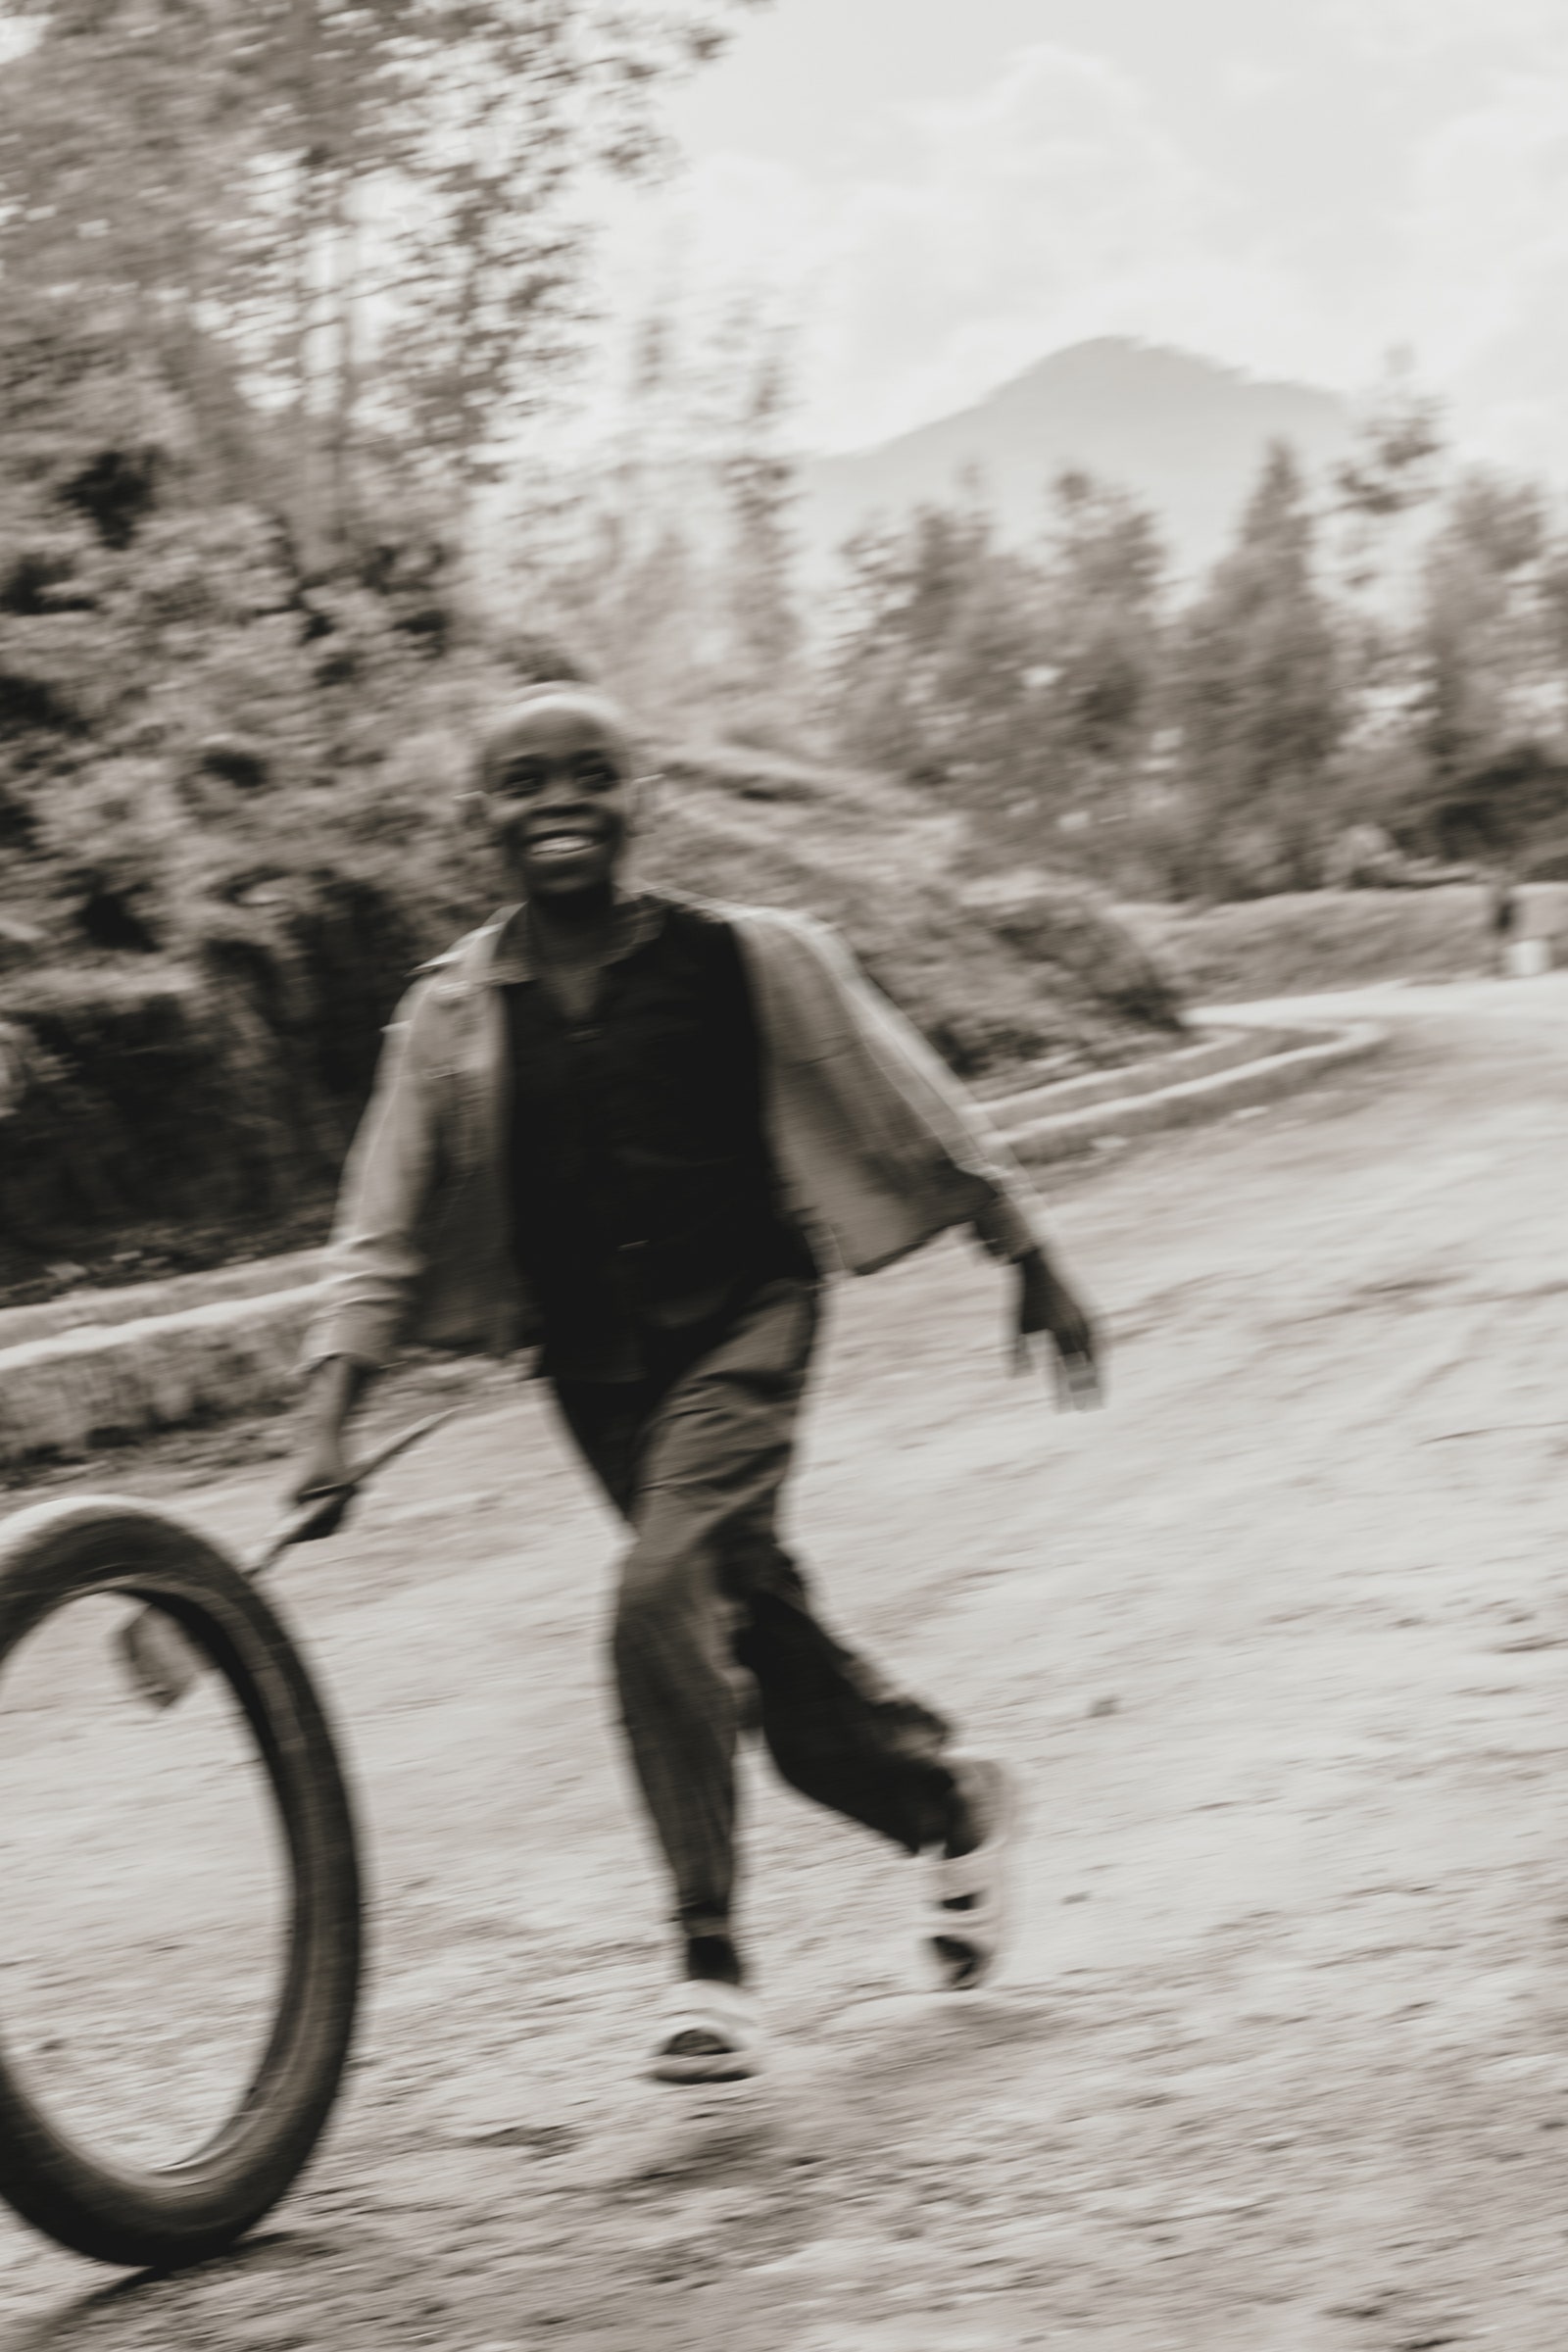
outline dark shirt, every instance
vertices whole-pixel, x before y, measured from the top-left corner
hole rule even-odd
[[[781,1275],[808,1276],[814,1271],[803,1237],[781,1220],[762,1123],[760,1041],[739,948],[728,924],[688,907],[662,907],[599,974],[596,998],[585,1019],[568,1016],[544,978],[517,980],[505,987],[513,1074],[511,1180],[514,1249],[540,1307],[545,1339],[543,1368],[562,1379],[599,1381],[646,1378],[669,1350],[669,1335],[723,1320],[759,1284]]]

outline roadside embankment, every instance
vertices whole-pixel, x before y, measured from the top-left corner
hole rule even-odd
[[[1044,1103],[1039,1097],[1019,1097],[1014,1102],[991,1106],[1014,1152],[1028,1165],[1065,1160],[1099,1142],[1190,1125],[1277,1100],[1314,1082],[1329,1070],[1376,1051],[1384,1033],[1372,1022],[1303,1033],[1263,1029],[1223,1035],[1210,1050],[1215,1058],[1205,1066],[1185,1066],[1187,1055],[1168,1056],[1161,1085],[1153,1071],[1127,1073],[1146,1082],[1086,1101]],[[1075,1081],[1054,1091],[1065,1098],[1096,1081]]]
[[[1492,926],[1494,894],[1483,884],[1452,884],[1427,889],[1360,889],[1291,894],[1209,906],[1122,904],[1117,910],[1133,932],[1172,974],[1186,1003],[1242,1004],[1399,979],[1410,981],[1458,979],[1489,974],[1497,968],[1499,941]],[[1553,940],[1559,961],[1568,946],[1568,883],[1538,883],[1516,888],[1512,937]]]

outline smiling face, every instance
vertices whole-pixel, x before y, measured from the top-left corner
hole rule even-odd
[[[583,689],[563,686],[518,705],[487,737],[480,759],[480,785],[493,833],[511,881],[524,898],[560,900],[610,886],[633,825],[636,760],[623,724],[613,705]]]

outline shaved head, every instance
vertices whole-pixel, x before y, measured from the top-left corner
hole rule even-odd
[[[624,774],[630,774],[638,759],[624,711],[610,696],[577,682],[560,681],[536,685],[525,690],[485,732],[478,750],[478,780],[482,789],[491,788],[498,773],[510,760],[536,753],[599,750],[609,755]]]

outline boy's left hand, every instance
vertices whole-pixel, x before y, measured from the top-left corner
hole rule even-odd
[[[1025,1369],[1031,1353],[1030,1342],[1041,1335],[1049,1335],[1054,1344],[1058,1398],[1064,1409],[1088,1409],[1102,1402],[1097,1333],[1085,1309],[1041,1250],[1018,1260],[1019,1283],[1014,1345],[1014,1368]]]

